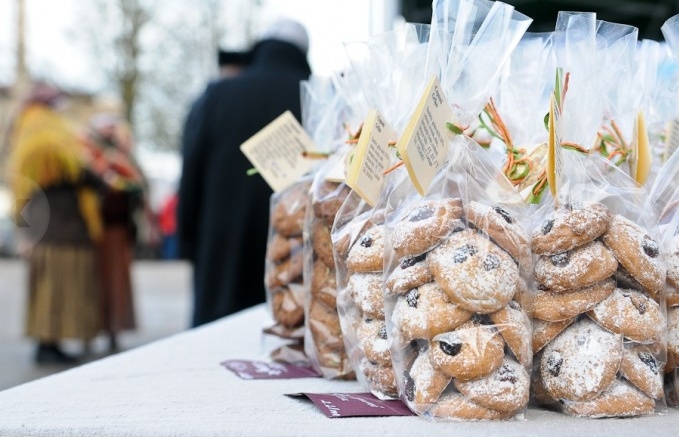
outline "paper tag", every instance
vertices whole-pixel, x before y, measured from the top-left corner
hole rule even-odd
[[[293,397],[306,396],[329,418],[353,417],[376,416],[411,416],[415,415],[408,407],[399,400],[381,400],[370,393],[294,393],[286,395]]]
[[[342,155],[341,159],[336,159],[334,164],[330,167],[325,175],[325,180],[331,182],[341,183],[345,182],[346,176],[346,157]]]
[[[645,121],[642,113],[640,112],[637,117],[634,126],[633,133],[632,154],[630,162],[630,168],[632,177],[642,186],[648,177],[651,169],[652,156],[649,144],[648,132],[645,126]]]
[[[445,124],[452,120],[452,112],[439,83],[438,79],[434,77],[426,88],[415,111],[397,144],[397,148],[417,191],[424,196],[437,171],[445,164],[445,159],[447,154],[448,142],[451,137],[451,133]]]
[[[665,145],[663,153],[663,162],[667,161],[672,155],[679,147],[679,119],[675,119],[668,124],[667,128],[667,132],[664,145]]]
[[[546,169],[547,182],[550,190],[554,198],[556,198],[557,189],[556,185],[557,173],[559,171],[557,161],[560,161],[560,147],[557,147],[557,143],[555,127],[556,120],[557,120],[554,95],[553,94],[550,100],[549,119],[549,132]]]
[[[242,379],[288,379],[314,377],[321,377],[318,373],[310,367],[274,362],[263,362],[247,360],[229,360],[219,363],[233,372]]]
[[[348,168],[346,181],[347,185],[355,191],[371,206],[375,206],[381,193],[384,180],[384,172],[388,167],[390,161],[389,142],[395,139],[397,134],[386,122],[381,114],[375,110],[371,110],[365,121],[357,144],[353,152],[353,156]]]
[[[316,151],[317,148],[312,140],[290,111],[286,111],[241,145],[240,149],[258,171],[274,192],[280,192],[298,180],[318,164],[318,160],[306,158],[301,155],[306,151]]]

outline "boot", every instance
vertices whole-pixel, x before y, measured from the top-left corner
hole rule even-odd
[[[75,357],[67,354],[60,349],[56,343],[50,342],[40,342],[37,348],[35,359],[36,363],[41,364],[75,364],[79,360]]]
[[[117,353],[119,350],[119,346],[116,333],[114,332],[109,332],[109,353]]]

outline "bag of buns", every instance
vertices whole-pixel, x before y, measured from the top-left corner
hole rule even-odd
[[[430,25],[407,23],[398,29],[374,36],[367,41],[351,43],[345,46],[351,66],[345,73],[361,91],[366,103],[364,112],[365,116],[358,142],[351,154],[347,182],[353,188],[337,215],[332,233],[337,273],[337,306],[345,344],[358,381],[379,399],[396,399],[398,395],[386,331],[383,301],[383,251],[382,238],[384,217],[383,206],[394,180],[407,177],[406,169],[395,165],[400,162],[393,146],[397,138],[397,132],[404,127],[426,81],[426,63]]]
[[[534,258],[533,293],[533,340],[534,366],[532,378],[532,398],[540,405],[549,405],[567,414],[580,417],[627,417],[659,412],[665,407],[662,374],[665,357],[665,262],[661,251],[657,215],[647,207],[648,194],[640,185],[650,166],[642,144],[633,153],[637,164],[632,172],[638,180],[632,179],[613,162],[589,150],[603,121],[607,102],[602,96],[599,81],[606,78],[599,70],[602,62],[610,62],[611,53],[636,44],[637,28],[598,21],[594,13],[559,13],[555,32],[558,70],[550,113],[549,184],[552,197],[536,211],[531,237]],[[615,65],[608,63],[607,68],[615,69]]]
[[[436,421],[459,421],[520,419],[524,417],[528,399],[532,358],[530,322],[522,304],[532,270],[529,242],[526,235],[531,223],[527,205],[503,173],[496,158],[463,132],[476,120],[492,94],[500,72],[531,20],[502,2],[470,1],[436,1],[432,23],[430,49],[441,60],[440,87],[433,82],[397,145],[410,177],[393,187],[385,204],[384,247],[384,308],[393,366],[401,399],[419,416]],[[439,138],[435,145],[419,138]],[[434,123],[421,123],[432,118]]]
[[[314,141],[328,151],[314,176],[310,186],[303,226],[303,274],[305,283],[303,302],[305,316],[304,349],[312,367],[326,379],[354,379],[354,374],[345,349],[336,306],[336,277],[333,251],[330,233],[338,210],[351,190],[344,182],[346,161],[354,134],[350,132],[350,126],[358,126],[358,119],[348,101],[346,93],[340,93],[338,81],[342,78],[339,73],[310,84],[305,91],[310,95],[321,95],[327,98],[314,100],[324,103],[314,108],[314,112],[320,118],[313,133]]]
[[[271,353],[273,359],[285,362],[305,362],[302,346],[304,327],[303,236],[302,232],[311,182],[311,177],[306,177],[279,193],[275,193],[271,198],[271,211],[270,226],[265,263],[265,288],[267,292],[267,306],[274,323],[263,331],[285,341],[282,349],[275,348]]]
[[[304,139],[307,143],[295,162],[309,169],[303,176],[274,192],[270,201],[270,221],[265,264],[265,289],[267,293],[267,307],[273,321],[263,330],[265,347],[269,351],[270,357],[277,361],[309,365],[309,360],[304,350],[305,316],[305,304],[308,287],[304,277],[304,233],[308,207],[311,197],[310,192],[315,174],[324,164],[332,145],[319,139],[327,138],[329,129],[336,129],[336,116],[339,109],[337,96],[327,79],[315,75],[300,83],[300,90]],[[300,140],[301,133],[295,140]]]
[[[667,361],[665,365],[665,392],[668,405],[675,407],[679,406],[679,191],[675,182],[679,176],[679,155],[667,147],[662,147],[663,151],[671,153],[666,161],[664,161],[650,190],[650,205],[660,218],[660,229],[662,241],[662,247],[667,264],[667,276],[665,289],[666,295],[667,319]],[[670,48],[675,58],[679,58],[679,14],[667,20],[663,25],[661,29]],[[679,133],[675,129],[670,129],[665,140],[669,145],[677,140],[671,136]]]
[[[351,190],[342,180],[346,150],[342,148],[333,154],[315,176],[311,186],[305,222],[304,245],[304,275],[308,288],[304,298],[306,315],[305,340],[305,351],[315,369],[324,377],[330,379],[354,379],[354,374],[345,347],[338,314],[336,301],[337,291],[335,265],[331,235],[331,231],[337,212]],[[338,168],[342,170],[337,178],[332,175]]]

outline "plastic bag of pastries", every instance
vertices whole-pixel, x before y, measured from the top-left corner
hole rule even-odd
[[[521,304],[531,270],[530,248],[525,229],[530,226],[526,205],[487,152],[467,136],[455,135],[449,142],[445,162],[421,196],[414,188],[411,180],[405,180],[393,188],[386,203],[384,241],[385,313],[394,369],[401,399],[417,414],[431,420],[490,420],[523,418],[528,401],[531,361],[529,320]],[[442,2],[435,2],[431,46],[442,54],[441,86],[451,103],[453,125],[465,126],[477,117],[490,97],[499,71],[531,21],[501,2]],[[482,23],[461,47],[455,36],[471,22]]]
[[[671,154],[662,166],[650,192],[650,201],[655,210],[660,216],[664,251],[667,263],[666,299],[667,313],[667,362],[665,368],[665,386],[668,405],[675,407],[679,406],[679,192],[675,182],[679,176],[679,155],[669,147],[664,147],[665,154]],[[679,14],[668,19],[661,28],[674,59],[679,59]],[[668,88],[665,94],[676,98],[676,88],[674,93]],[[667,136],[675,136],[679,133],[674,127]],[[674,143],[673,138],[665,138],[668,144]],[[675,119],[678,114],[674,113]]]
[[[303,245],[303,228],[312,180],[312,176],[308,175],[286,189],[271,196],[270,207],[271,214],[265,264],[265,284],[267,308],[273,320],[273,324],[264,329],[264,334],[272,335],[283,343],[280,349],[271,350],[271,355],[278,360],[287,362],[285,353],[288,346],[298,350],[302,344],[304,332],[304,299],[305,293],[303,273],[304,262]],[[295,362],[300,358],[296,355],[292,355]]]
[[[398,390],[391,358],[390,343],[387,333],[384,304],[384,281],[383,268],[384,246],[384,212],[383,205],[379,203],[373,208],[353,190],[341,208],[332,231],[332,236],[337,274],[337,305],[345,344],[358,381],[379,399],[394,399],[398,397]],[[407,178],[406,169],[398,169],[389,176],[390,181]]]
[[[391,341],[392,358],[403,399],[413,411],[428,418],[444,420],[477,420],[521,418],[527,405],[532,357],[530,320],[523,306],[531,271],[530,247],[526,230],[530,225],[528,208],[484,150],[469,138],[459,137],[450,144],[449,163],[436,178],[424,198],[407,190],[395,189],[390,196],[385,227],[385,313]]]
[[[665,300],[667,315],[667,335],[666,339],[667,355],[667,361],[664,368],[665,392],[668,405],[675,407],[679,407],[679,192],[674,183],[679,174],[679,156],[675,153],[661,168],[650,192],[650,208],[660,216],[660,225],[661,245],[667,267],[667,274],[665,288]]]
[[[654,183],[651,188],[649,199],[650,207],[660,218],[660,231],[662,242],[661,247],[665,257],[667,268],[667,274],[665,288],[665,297],[667,312],[667,362],[665,366],[665,381],[667,401],[670,406],[679,406],[679,384],[677,368],[679,367],[679,190],[674,182],[679,175],[679,155],[674,153],[667,162],[663,164]]]
[[[315,173],[310,187],[303,229],[303,273],[306,286],[303,302],[305,317],[304,349],[313,368],[326,379],[353,379],[354,375],[345,350],[336,305],[336,286],[334,257],[330,233],[336,214],[350,190],[344,182],[346,156],[351,148],[347,143],[353,134],[348,132],[349,126],[358,125],[352,108],[347,101],[347,95],[339,92],[338,81],[341,77],[339,73],[308,85],[307,93],[311,95],[321,95],[326,98],[315,100],[319,103],[314,106],[314,113],[319,118],[312,136],[315,142],[328,151]]]
[[[398,396],[386,329],[383,304],[383,206],[393,182],[408,176],[405,170],[396,164],[400,162],[392,146],[397,136],[407,123],[414,103],[419,97],[427,79],[426,64],[430,25],[407,23],[400,28],[373,37],[366,41],[350,43],[345,46],[351,65],[344,77],[354,78],[355,86],[360,88],[366,101],[365,115],[370,108],[378,109],[380,119],[393,128],[379,132],[389,132],[389,139],[380,137],[381,159],[374,159],[379,154],[374,149],[364,154],[354,153],[350,162],[358,168],[364,165],[370,168],[372,184],[361,185],[357,180],[358,190],[351,192],[338,214],[332,232],[337,273],[338,309],[345,344],[359,382],[379,399],[394,399]],[[371,128],[363,126],[362,132],[367,133]],[[377,141],[374,136],[370,143],[375,147]],[[358,156],[364,156],[364,162],[360,162]]]
[[[354,374],[344,344],[336,303],[337,291],[336,276],[331,231],[337,212],[351,190],[344,182],[328,179],[333,168],[344,162],[345,156],[341,152],[332,156],[316,174],[311,187],[304,228],[304,276],[309,288],[304,300],[306,319],[304,340],[306,353],[313,367],[324,377],[330,379],[354,379]]]
[[[657,215],[647,206],[648,198],[646,191],[615,164],[599,155],[587,152],[603,119],[605,99],[598,93],[597,77],[592,76],[599,62],[610,57],[610,51],[636,43],[636,28],[597,21],[593,13],[559,13],[556,29],[559,70],[553,108],[554,177],[550,181],[552,200],[544,202],[535,214],[536,227],[530,232],[534,257],[533,302],[534,331],[533,336],[534,367],[532,376],[533,398],[538,405],[550,405],[566,414],[582,417],[623,417],[647,414],[662,410],[665,405],[661,372],[665,361],[665,332],[666,320],[664,287],[666,268],[660,245]],[[609,52],[604,56],[596,51],[603,47]]]
[[[314,143],[314,155],[309,157],[317,162],[305,175],[284,189],[273,194],[270,201],[270,222],[265,263],[265,285],[268,309],[273,319],[273,324],[264,329],[264,334],[272,335],[276,342],[272,345],[266,343],[265,347],[271,346],[271,358],[275,360],[309,365],[308,358],[304,353],[304,336],[305,304],[308,286],[304,277],[304,230],[311,189],[315,174],[323,164],[323,159],[331,148],[332,144],[322,140],[328,138],[329,133],[337,130],[334,117],[342,106],[332,89],[332,85],[326,78],[311,76],[308,80],[300,83],[300,93],[303,127]],[[271,339],[265,335],[264,340]]]

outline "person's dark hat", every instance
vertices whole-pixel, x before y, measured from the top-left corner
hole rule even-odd
[[[242,65],[244,66],[249,64],[251,57],[251,53],[248,51],[230,51],[219,49],[218,52],[218,64],[220,67],[228,65]]]

